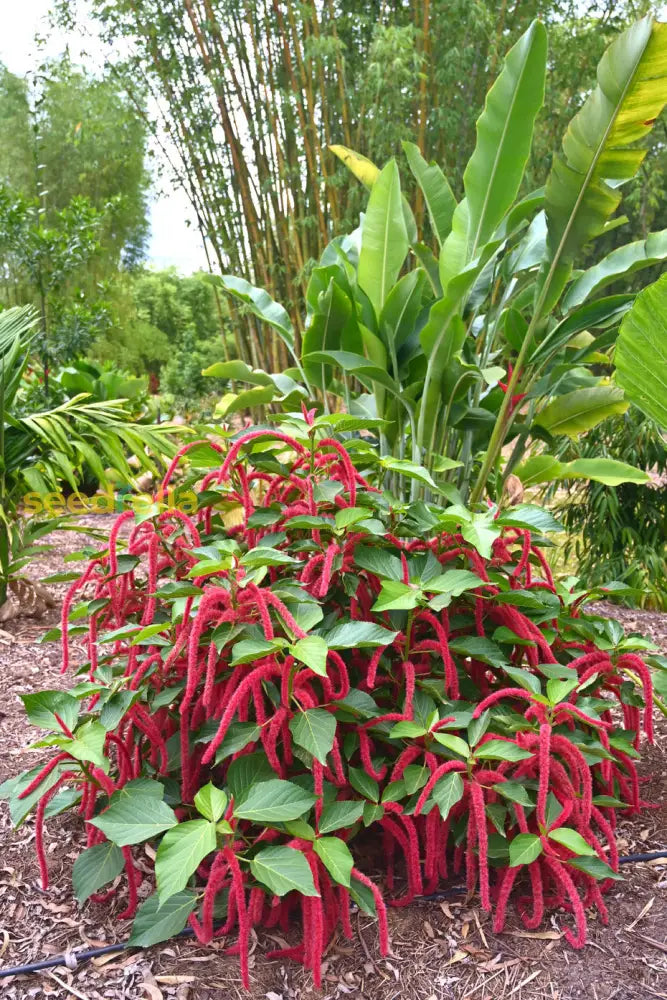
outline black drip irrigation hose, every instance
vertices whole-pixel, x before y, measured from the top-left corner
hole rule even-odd
[[[0,969],[0,978],[7,978],[11,976],[28,974],[63,966],[73,970],[83,963],[100,956],[121,952],[132,947],[126,941],[97,948],[78,952],[71,951],[65,954],[20,966]],[[645,862],[662,859],[667,859],[667,849],[653,852],[633,854],[619,857],[619,865]],[[419,901],[432,901],[445,900],[457,895],[465,895],[467,890],[461,887],[453,887],[446,890],[427,895],[415,897]],[[194,932],[192,928],[188,927],[170,939],[174,940],[194,937]]]

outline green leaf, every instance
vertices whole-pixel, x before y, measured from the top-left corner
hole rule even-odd
[[[358,905],[360,910],[373,918],[377,918],[377,914],[374,896],[371,889],[352,875],[350,891],[350,895],[354,902]]]
[[[64,731],[55,717],[56,712],[70,731],[76,727],[79,711],[79,704],[76,698],[59,690],[44,690],[35,693],[20,696],[23,703],[30,722],[36,726],[61,733]]]
[[[442,245],[451,230],[452,216],[457,203],[447,179],[438,165],[434,162],[427,163],[421,154],[417,145],[411,142],[403,141],[402,145],[411,171],[423,194],[433,231],[440,246]]]
[[[562,701],[578,686],[579,682],[578,677],[564,679],[558,679],[552,678],[547,681],[546,690],[547,697],[551,705],[555,705]]]
[[[423,466],[408,460],[389,456],[381,458],[380,463],[385,470],[397,472],[402,476],[418,481],[430,487],[435,490],[439,490],[429,471]]]
[[[158,797],[147,794],[140,788],[133,792],[114,793],[109,807],[98,816],[88,821],[94,826],[101,830],[109,840],[121,847],[144,842],[177,825],[178,821],[172,809]]]
[[[521,687],[534,694],[541,694],[541,684],[539,678],[534,675],[531,671],[522,668],[506,665],[503,669],[506,674],[516,683]]]
[[[217,752],[215,762],[216,764],[242,750],[249,744],[258,740],[261,732],[260,727],[252,722],[239,722],[231,724]],[[203,742],[210,742],[214,734],[210,734]]]
[[[284,308],[273,300],[265,290],[253,286],[242,278],[230,274],[220,276],[209,276],[212,282],[220,285],[224,291],[246,304],[257,317],[277,331],[280,337],[294,355],[294,330],[288,314]]]
[[[234,666],[257,661],[273,653],[282,648],[284,644],[284,640],[276,640],[270,641],[262,639],[247,639],[236,643],[232,648],[232,658],[229,665]]]
[[[624,413],[629,406],[622,389],[616,386],[596,386],[576,390],[555,398],[541,411],[536,420],[539,425],[549,431],[552,435],[563,434],[575,439],[610,416]]]
[[[382,584],[382,588],[371,610],[374,611],[407,610],[416,608],[422,595],[422,591],[412,585],[386,579]]]
[[[441,814],[444,821],[454,806],[462,799],[464,792],[464,786],[461,776],[456,772],[451,772],[437,781],[432,791],[432,796]]]
[[[407,793],[412,795],[426,784],[430,775],[430,769],[424,764],[411,764],[406,767],[403,773],[403,779]]]
[[[354,562],[360,568],[371,572],[379,577],[396,581],[401,581],[403,575],[401,559],[387,550],[378,546],[370,546],[358,545],[354,551]]]
[[[222,818],[228,802],[227,795],[223,790],[217,788],[210,782],[198,791],[194,799],[194,804],[199,813],[207,819],[215,823]]]
[[[474,749],[474,755],[476,759],[488,759],[512,761],[517,761],[530,758],[534,755],[529,751],[525,750],[514,743],[503,740],[491,739]]]
[[[543,507],[531,504],[520,504],[504,512],[497,519],[497,523],[504,525],[520,527],[539,532],[559,532],[564,530],[563,526],[553,515],[550,511]]]
[[[321,815],[318,827],[320,834],[326,834],[340,828],[350,828],[359,820],[363,812],[365,803],[358,800],[343,800],[334,802],[324,807]]]
[[[364,771],[358,768],[350,767],[348,770],[349,781],[353,788],[366,798],[375,803],[379,801],[380,795],[379,784]]]
[[[635,175],[646,153],[638,143],[649,131],[661,112],[665,102],[667,69],[665,58],[665,25],[656,23],[649,14],[625,30],[608,48],[598,66],[597,86],[570,124],[563,140],[563,153],[554,159],[545,194],[548,229],[548,257],[542,272],[543,294],[543,312],[556,302],[570,274],[574,257],[581,247],[603,231],[606,222],[618,206],[621,196],[621,184]]]
[[[642,291],[637,297],[634,304],[622,321],[614,357],[616,368],[616,380],[625,391],[626,397],[630,400],[663,429],[667,428],[667,274],[663,274],[659,280]]]
[[[422,736],[427,732],[427,728],[419,722],[407,720],[396,723],[392,728],[389,734],[390,738],[394,739],[403,738],[413,738]]]
[[[459,596],[468,590],[475,589],[483,585],[484,581],[477,575],[467,570],[457,569],[450,569],[430,580],[424,586],[425,591],[440,594],[446,594],[453,598]]]
[[[534,803],[530,797],[525,787],[520,782],[512,781],[506,781],[494,785],[493,787],[500,795],[509,800],[517,803],[526,808],[534,807]]]
[[[408,250],[408,238],[403,213],[399,174],[396,162],[392,158],[374,181],[362,227],[361,247],[359,256],[358,273],[359,284],[370,300],[378,317],[390,291],[397,279]]]
[[[281,896],[295,890],[306,896],[315,897],[319,895],[315,888],[311,870],[305,857],[299,850],[285,846],[274,846],[261,849],[250,862],[250,868],[254,877],[276,895]]]
[[[354,648],[365,648],[390,645],[398,634],[372,622],[362,621],[352,621],[338,624],[329,632],[324,637],[329,648],[336,650]]]
[[[240,564],[249,569],[270,566],[275,566],[288,565],[298,563],[296,558],[281,550],[267,546],[257,546],[243,555],[240,560]]]
[[[607,878],[619,881],[623,880],[622,876],[614,871],[609,865],[596,856],[583,856],[574,858],[567,859],[567,864],[591,876],[597,880],[602,880]]]
[[[141,697],[141,691],[122,690],[115,693],[105,702],[100,712],[99,721],[103,728],[107,731],[115,729],[132,704]]]
[[[335,525],[336,529],[341,530],[360,521],[365,519],[369,516],[369,512],[368,508],[360,507],[345,507],[337,511],[335,517]]]
[[[155,862],[155,870],[158,893],[161,903],[178,893],[185,888],[190,878],[204,859],[216,849],[216,834],[215,823],[202,819],[180,823],[167,831],[162,839],[157,851]]]
[[[238,818],[251,820],[260,823],[275,823],[298,819],[311,808],[316,799],[314,795],[297,785],[285,780],[273,778],[267,781],[261,781],[253,785],[243,801],[235,806],[234,813]]]
[[[437,731],[432,734],[436,741],[449,750],[467,759],[470,755],[470,748],[464,740],[452,734],[440,731]]]
[[[595,458],[593,459],[578,459],[561,465],[561,475],[557,478],[575,478],[590,479],[611,486],[615,486],[628,482],[643,484],[650,480],[650,476],[645,471],[612,459]]]
[[[237,803],[247,795],[250,790],[260,782],[265,782],[274,777],[274,772],[264,752],[256,752],[252,754],[244,754],[229,764],[226,779],[226,785]]]
[[[317,708],[299,712],[293,716],[289,723],[289,727],[295,742],[314,756],[321,764],[326,765],[326,757],[333,747],[336,731],[336,720],[334,714],[324,709]]]
[[[487,663],[493,666],[504,667],[507,662],[507,658],[499,646],[494,642],[484,637],[472,636],[462,636],[450,640],[449,646],[452,651]]]
[[[18,797],[37,776],[44,766],[41,764],[15,777],[9,779],[0,786],[0,798],[8,799],[11,823],[16,827],[20,826],[45,792],[52,788],[61,776],[64,770],[71,770],[73,766],[72,762],[66,760],[55,766],[51,772],[40,783],[36,789],[23,799]]]
[[[199,898],[195,893],[183,890],[162,903],[157,893],[150,896],[141,904],[134,921],[128,945],[134,947],[148,947],[172,938],[183,930],[190,914],[196,907]]]
[[[650,234],[645,240],[639,240],[615,249],[596,264],[578,277],[569,287],[562,302],[563,310],[571,310],[607,285],[646,267],[659,263],[667,258],[667,229]]]
[[[336,882],[347,887],[351,884],[351,874],[354,863],[353,858],[347,845],[342,839],[335,837],[318,837],[313,844],[314,850]]]
[[[517,867],[525,864],[529,864],[538,858],[542,854],[543,849],[540,837],[536,835],[528,833],[521,833],[512,840],[509,845],[510,867]]]
[[[423,290],[426,279],[426,272],[419,268],[404,274],[390,291],[379,318],[380,336],[390,352],[397,353],[413,334],[422,305]]]
[[[328,647],[326,642],[321,636],[307,636],[299,640],[291,647],[290,651],[295,658],[306,665],[318,675],[323,676],[327,676],[327,663]]]
[[[164,623],[157,623],[146,626],[140,630],[137,634],[133,636],[130,645],[133,646],[141,644],[149,644],[145,641],[170,628],[169,627],[169,623],[162,622]]]
[[[79,903],[83,904],[89,897],[118,876],[123,869],[125,863],[123,854],[119,847],[113,843],[105,842],[86,849],[78,856],[74,863],[72,875],[72,880],[75,896]]]
[[[106,739],[106,730],[97,720],[90,720],[77,728],[74,733],[75,738],[67,743],[66,751],[78,760],[91,762],[106,771],[108,767],[108,761],[104,756],[103,750]]]
[[[464,184],[469,210],[468,235],[468,259],[474,258],[479,249],[491,236],[514,201],[519,189],[529,155],[535,119],[544,99],[547,46],[546,30],[541,22],[535,20],[509,52],[500,75],[487,95],[484,110],[477,123],[477,145],[464,173]]]
[[[561,844],[577,855],[587,855],[594,856],[596,852],[575,829],[565,827],[560,827],[549,832],[548,835],[549,839]]]

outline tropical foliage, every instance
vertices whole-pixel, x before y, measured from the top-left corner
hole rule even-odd
[[[650,470],[652,482],[646,485],[625,483],[613,488],[600,483],[574,483],[558,504],[558,513],[567,531],[563,547],[566,565],[577,567],[577,571],[590,585],[598,585],[611,578],[624,581],[633,591],[623,596],[625,601],[645,607],[667,610],[667,540],[665,527],[667,523],[667,448],[658,427],[636,410],[630,409],[627,413],[604,421],[587,435],[570,459],[599,457],[622,458],[638,467]]]
[[[586,590],[555,585],[538,543],[556,522],[541,508],[526,506],[484,521],[422,503],[398,504],[366,481],[330,430],[356,421],[309,414],[295,439],[278,431],[251,431],[233,442],[219,468],[219,447],[203,443],[190,450],[191,461],[209,460],[192,516],[161,502],[150,516],[123,513],[110,533],[108,548],[97,554],[70,587],[62,615],[63,671],[68,669],[72,638],[83,635],[89,653],[70,692],[45,691],[23,696],[29,720],[47,732],[34,746],[50,748],[51,758],[3,786],[15,823],[35,809],[36,845],[44,889],[49,879],[43,827],[45,816],[74,808],[86,825],[87,846],[73,864],[73,885],[79,901],[127,896],[121,918],[135,918],[130,943],[143,947],[176,934],[189,921],[200,942],[237,929],[242,981],[249,986],[248,947],[252,926],[287,927],[292,914],[301,911],[303,942],[271,954],[304,962],[319,987],[323,951],[337,929],[350,938],[350,902],[378,917],[381,951],[388,953],[386,902],[400,906],[435,887],[452,870],[477,888],[499,931],[515,884],[530,882],[531,905],[517,904],[526,926],[535,930],[548,907],[566,905],[575,917],[566,937],[577,948],[585,944],[587,906],[607,917],[601,893],[619,876],[614,817],[636,813],[642,805],[634,762],[643,731],[652,740],[652,681],[640,653],[648,645],[613,622],[581,613]],[[384,894],[365,872],[369,847],[356,854],[365,828],[387,881]],[[148,856],[152,894],[138,904]],[[242,523],[227,530],[223,516],[235,508]],[[120,528],[131,526],[127,548],[120,546]]]
[[[28,493],[43,499],[48,494],[61,494],[64,483],[73,491],[79,490],[87,471],[93,475],[97,484],[107,481],[107,466],[112,466],[118,478],[131,482],[136,474],[127,461],[130,454],[137,459],[140,467],[157,473],[156,460],[172,455],[174,427],[169,424],[154,426],[136,423],[131,412],[117,399],[90,399],[90,391],[78,392],[52,407],[33,410],[24,406],[22,398],[37,318],[29,307],[9,309],[0,314],[0,536],[0,606],[5,601],[8,587],[39,550],[34,543],[58,525],[47,507],[45,517],[20,518],[20,508]]]
[[[514,472],[527,486],[567,478],[590,478],[613,485],[625,481],[646,482],[646,473],[607,459],[577,460],[564,466],[555,456],[560,438],[578,438],[607,417],[625,410],[638,391],[621,372],[623,388],[596,374],[595,365],[613,349],[620,320],[633,303],[633,293],[603,294],[609,284],[667,257],[667,236],[662,232],[609,254],[581,273],[573,270],[583,248],[613,227],[623,184],[636,175],[646,151],[640,144],[665,106],[666,28],[648,16],[619,35],[600,61],[597,86],[569,125],[545,187],[516,201],[530,154],[534,123],[543,99],[547,52],[545,28],[535,21],[509,53],[477,124],[477,144],[463,175],[465,197],[458,202],[438,164],[426,162],[415,145],[405,143],[405,153],[428,210],[435,239],[432,248],[420,240],[413,213],[401,192],[398,164],[393,159],[381,170],[349,149],[336,151],[371,191],[361,228],[330,243],[312,272],[306,294],[306,315],[293,322],[284,308],[242,278],[223,276],[219,285],[275,330],[293,357],[294,368],[272,378],[238,362],[216,364],[209,373],[245,381],[258,387],[222,401],[221,415],[258,403],[275,402],[288,409],[298,397],[381,419],[380,452],[387,458],[421,464],[449,499],[481,501],[487,488],[498,498],[507,475]],[[619,355],[630,358],[639,347],[637,325],[627,322]]]

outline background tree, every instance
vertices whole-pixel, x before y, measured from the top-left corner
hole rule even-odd
[[[67,55],[43,65],[29,82],[19,79],[3,67],[0,71],[0,247],[2,254],[2,279],[0,297],[5,306],[34,301],[41,316],[41,334],[35,345],[45,363],[72,358],[85,350],[114,320],[112,280],[120,268],[133,268],[143,256],[148,232],[147,203],[149,176],[146,167],[146,130],[124,91],[109,77],[97,79],[72,65]]]
[[[538,128],[540,135],[525,183],[535,187],[545,181],[550,152],[582,100],[597,61],[613,34],[649,7],[643,0],[527,0],[521,3],[493,0],[409,0],[389,3],[373,0],[311,0],[298,4],[284,0],[86,0],[59,0],[57,7],[64,22],[72,25],[83,12],[96,19],[106,40],[131,48],[123,76],[131,94],[143,83],[162,111],[162,121],[150,125],[175,154],[180,181],[193,204],[199,226],[220,271],[237,273],[266,288],[289,308],[304,291],[311,266],[332,235],[355,227],[365,194],[327,148],[331,143],[349,146],[380,164],[401,151],[400,140],[415,140],[424,155],[440,163],[458,197],[462,189],[462,172],[475,143],[475,120],[503,55],[536,15],[549,25],[555,74]],[[655,134],[650,176],[645,170],[635,183],[631,233],[622,235],[623,243],[647,226],[664,173],[663,135]],[[239,356],[253,365],[277,367],[287,361],[277,338],[266,341],[250,318],[236,342]],[[422,222],[425,207],[417,194],[417,225]]]
[[[96,361],[111,362],[136,374],[148,373],[153,376],[153,384],[172,396],[174,405],[190,407],[195,400],[218,391],[222,383],[217,379],[215,386],[200,374],[202,370],[220,359],[222,352],[218,305],[209,276],[201,272],[185,277],[172,268],[159,271],[136,269],[132,273],[118,276],[114,284],[114,309],[118,320],[94,342],[90,354]],[[234,351],[233,337],[226,325],[224,334],[227,353]]]

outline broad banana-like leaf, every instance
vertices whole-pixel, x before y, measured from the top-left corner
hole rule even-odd
[[[464,172],[464,187],[469,207],[468,259],[474,258],[484,243],[490,238],[516,198],[529,156],[535,119],[544,99],[547,47],[547,37],[544,25],[535,20],[507,55],[501,73],[487,95],[484,109],[477,123],[477,144]]]
[[[623,390],[616,386],[609,385],[578,389],[555,398],[544,408],[536,419],[536,423],[553,435],[564,434],[574,439],[610,416],[622,413],[628,408],[629,403],[624,397]]]
[[[509,272],[514,274],[537,266],[543,259],[546,248],[546,240],[547,230],[545,213],[541,210],[531,222],[527,232],[512,255],[509,265]]]
[[[363,356],[344,351],[317,351],[310,354],[310,360],[314,363],[335,365],[347,372],[354,375],[365,384],[369,382],[377,383],[387,389],[393,394],[397,396],[401,395],[399,386],[385,370]]]
[[[422,306],[422,296],[424,283],[426,279],[425,271],[420,267],[405,274],[390,291],[379,318],[379,325],[380,333],[387,346],[392,345],[394,351],[398,351],[414,330],[416,321]]]
[[[256,386],[268,386],[273,385],[277,391],[274,396],[278,395],[285,398],[293,393],[299,393],[306,396],[306,390],[287,374],[283,373],[270,374],[258,369],[252,369],[244,362],[240,360],[233,360],[226,362],[217,362],[202,371],[203,376],[226,379],[245,383]]]
[[[634,302],[634,294],[620,294],[603,298],[590,303],[586,303],[573,311],[547,334],[535,350],[529,360],[530,364],[542,362],[570,342],[577,333],[590,329],[601,329],[619,322]]]
[[[265,290],[252,285],[244,279],[233,275],[224,275],[220,276],[212,275],[212,280],[230,295],[249,306],[251,310],[259,319],[273,327],[277,332],[290,351],[294,356],[294,332],[292,323],[287,312],[283,306],[273,300]]]
[[[368,158],[354,151],[343,145],[330,145],[329,149],[369,191],[380,173],[379,168]]]
[[[362,227],[362,238],[358,269],[358,283],[370,300],[378,317],[390,291],[396,281],[408,251],[408,238],[403,215],[399,172],[395,160],[390,160],[383,169],[373,185]]]
[[[606,256],[597,264],[590,268],[574,281],[565,294],[562,304],[563,310],[568,310],[580,304],[608,284],[639,270],[653,265],[667,259],[667,229],[649,235],[645,240],[636,241],[616,249]]]
[[[310,382],[325,392],[331,376],[330,368],[322,364],[314,364],[309,357],[315,351],[337,350],[341,349],[358,353],[364,350],[355,314],[351,300],[332,278],[327,289],[318,295],[317,309],[312,315],[308,326],[304,333],[302,347],[302,363]]]
[[[636,143],[647,134],[664,107],[667,96],[667,24],[657,24],[649,14],[628,28],[608,48],[598,65],[597,86],[570,124],[563,139],[563,152],[555,157],[546,188],[546,206],[548,225],[548,249],[541,277],[540,314],[548,311],[558,299],[571,273],[573,258],[582,246],[600,233],[621,200],[620,184],[635,175],[647,151]]]
[[[440,167],[435,162],[427,163],[422,156],[417,145],[405,140],[402,144],[411,171],[423,194],[433,230],[440,246],[441,246],[451,230],[452,217],[456,206],[456,199],[446,178]]]
[[[464,270],[468,259],[467,246],[468,246],[469,208],[467,198],[463,198],[453,213],[451,230],[441,249],[439,259],[439,276],[444,296],[446,295],[449,283]]]
[[[520,466],[514,470],[524,486],[529,487],[543,483],[571,479],[588,479],[610,486],[615,486],[629,482],[643,485],[651,479],[645,471],[613,459],[580,459],[567,463],[563,463],[553,456],[546,454],[540,454],[529,458]]]
[[[204,376],[243,382],[255,385],[268,385],[272,382],[270,375],[260,369],[251,369],[243,360],[236,359],[225,362],[217,362],[201,371]]]
[[[272,385],[259,385],[236,394],[232,393],[225,394],[219,401],[215,408],[215,417],[222,419],[233,413],[256,406],[269,404],[274,399],[276,392]]]
[[[615,352],[616,380],[623,388],[628,398],[663,429],[667,429],[667,273],[663,275],[659,280],[642,291],[622,322]]]

